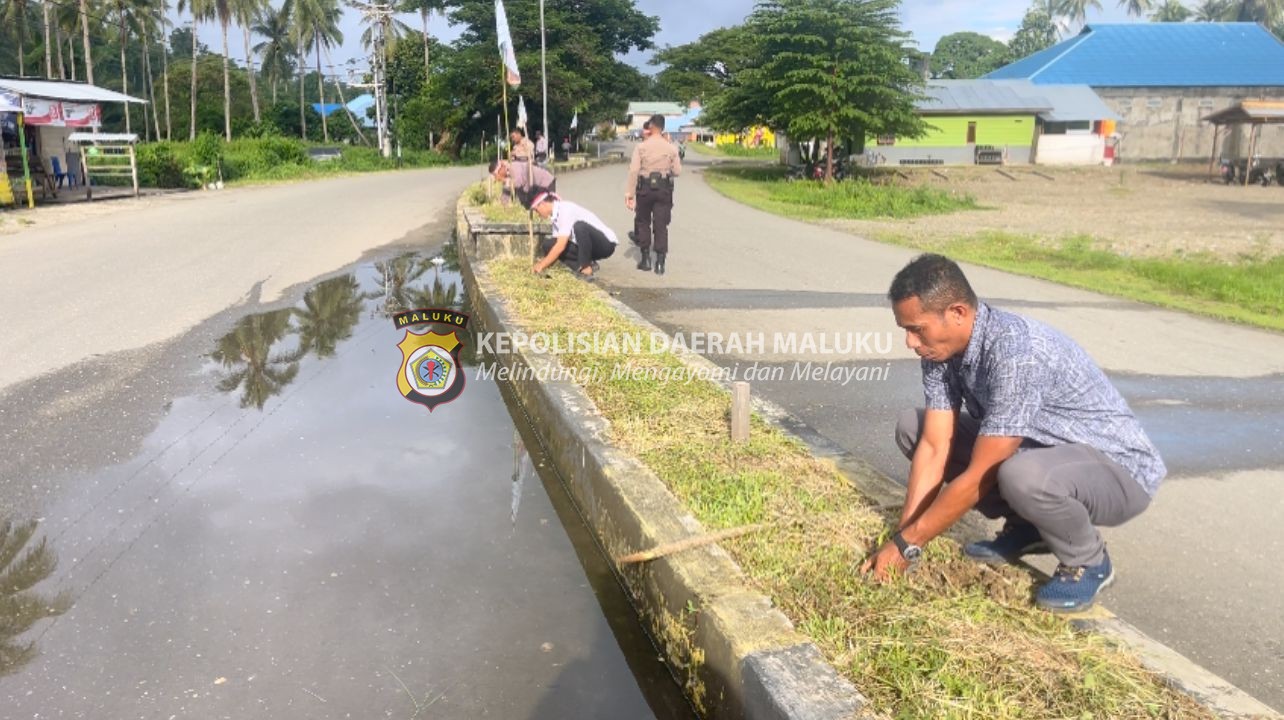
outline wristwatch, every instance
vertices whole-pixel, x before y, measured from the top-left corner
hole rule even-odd
[[[906,561],[912,564],[916,563],[922,558],[922,548],[906,541],[899,531],[892,536],[892,540],[895,544],[903,557]]]

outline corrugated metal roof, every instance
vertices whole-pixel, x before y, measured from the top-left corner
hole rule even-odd
[[[1038,92],[1031,83],[1019,81],[1006,83],[999,83],[987,80],[931,80],[925,90],[926,99],[920,101],[916,104],[920,111],[936,114],[983,112],[1035,113],[1052,109],[1051,105],[1037,98]]]
[[[675,102],[630,102],[627,108],[626,115],[650,115],[659,114],[667,116],[672,116],[681,115],[686,112],[686,108],[680,104]]]
[[[1039,85],[1060,84],[1084,84],[1095,87],[1179,87],[1284,86],[1284,43],[1257,23],[1140,23],[1088,25],[1080,35],[986,75],[986,79],[1028,79]]]
[[[1086,85],[1037,86],[1027,80],[1004,80],[976,79],[972,80],[930,80],[925,89],[926,99],[917,102],[917,109],[924,114],[1036,114],[1046,120],[1057,122],[1109,120],[1119,120],[1118,116]]]
[[[1284,123],[1284,102],[1246,100],[1211,114],[1202,119],[1206,122],[1223,125],[1228,124],[1253,123],[1258,124],[1279,124]]]
[[[144,100],[120,93],[84,83],[62,81],[4,78],[0,78],[0,90],[7,90],[24,96],[72,102],[127,102],[145,104]]]

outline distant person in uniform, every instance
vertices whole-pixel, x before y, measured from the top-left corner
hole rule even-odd
[[[973,507],[988,517],[1007,520],[997,538],[967,544],[965,554],[982,563],[1003,563],[1036,552],[1052,552],[1060,562],[1052,578],[1037,591],[1036,605],[1054,612],[1076,612],[1092,607],[1099,592],[1114,580],[1113,567],[1098,526],[1119,526],[1146,510],[1167,472],[1163,460],[1122,396],[1084,350],[1067,336],[1040,322],[980,303],[958,265],[941,255],[919,255],[896,275],[888,294],[897,323],[906,333],[906,345],[920,357],[926,409],[902,412],[894,432],[897,445],[911,461],[906,498],[894,536],[863,565],[880,579],[917,561],[928,541],[942,534]]]
[[[510,136],[511,142],[511,160],[515,163],[520,161],[530,163],[534,163],[535,153],[535,149],[533,143],[527,138],[523,129],[519,128],[514,128],[511,132]]]
[[[618,241],[616,234],[599,218],[589,210],[572,202],[561,200],[556,194],[542,193],[533,200],[533,209],[541,217],[552,222],[552,236],[543,241],[541,249],[546,255],[531,268],[534,273],[541,273],[560,260],[584,279],[591,281],[599,260],[607,259],[614,254]]]
[[[526,208],[530,209],[534,198],[541,193],[556,192],[556,178],[551,172],[543,167],[525,162],[511,163],[507,161],[494,160],[490,162],[489,170],[494,179],[504,184],[506,194],[511,189],[513,196]]]
[[[636,213],[634,230],[629,233],[630,239],[639,247],[641,255],[637,268],[644,271],[652,270],[651,249],[655,251],[654,272],[663,276],[669,247],[668,226],[670,222],[673,203],[674,180],[681,172],[681,160],[678,149],[664,137],[664,117],[658,114],[651,117],[643,127],[645,140],[635,148],[631,161],[626,187],[625,205]]]
[[[564,158],[568,160],[570,155],[572,146],[570,136],[565,136],[562,143],[562,147]]]
[[[547,164],[548,154],[548,141],[542,131],[536,131],[536,138],[534,147],[536,164],[543,165]]]

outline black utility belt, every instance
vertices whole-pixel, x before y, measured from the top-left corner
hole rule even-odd
[[[666,189],[673,189],[674,183],[672,176],[665,175],[661,173],[652,173],[648,176],[638,178],[638,189],[649,189],[653,190]]]

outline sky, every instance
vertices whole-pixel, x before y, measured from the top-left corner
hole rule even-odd
[[[960,31],[975,31],[1005,42],[1015,33],[1030,2],[1025,0],[905,0],[901,7],[902,27],[913,35],[920,50],[930,52],[941,36]],[[752,11],[754,0],[635,0],[637,7],[645,13],[659,17],[661,28],[655,39],[657,47],[684,44],[713,29],[738,24]],[[366,55],[359,42],[363,28],[355,11],[346,8],[340,27],[344,36],[344,45],[333,52],[333,61],[341,66],[350,59],[362,59]],[[1127,22],[1133,20],[1110,0],[1102,0],[1103,11],[1089,10],[1087,22]],[[460,30],[450,27],[439,14],[430,20],[429,32],[439,39],[448,43],[458,36]],[[658,69],[648,63],[654,51],[635,51],[622,58],[647,73],[653,73]],[[221,37],[216,25],[204,24],[200,31],[201,40],[217,53],[221,48]],[[229,40],[231,54],[243,64],[245,56],[241,32],[233,31]],[[401,18],[414,29],[421,25],[418,15],[408,15]],[[507,5],[539,0],[505,0]],[[368,66],[361,60],[362,69]]]

